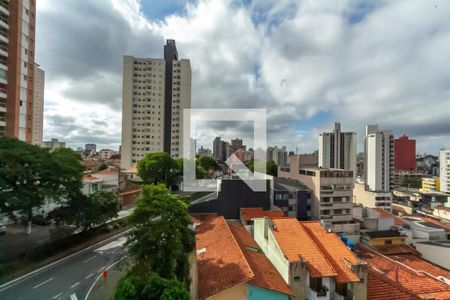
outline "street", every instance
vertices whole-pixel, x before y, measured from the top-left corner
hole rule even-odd
[[[126,239],[123,235],[99,245],[93,249],[83,253],[82,251],[42,271],[23,278],[11,284],[0,287],[0,298],[5,300],[14,299],[84,299],[92,286],[105,269],[117,264],[126,254],[123,245]]]

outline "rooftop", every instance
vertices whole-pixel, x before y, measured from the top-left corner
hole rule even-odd
[[[91,175],[89,174],[85,175],[83,175],[82,181],[85,182],[91,182],[98,181],[102,181],[102,179]]]
[[[289,262],[295,262],[304,259],[307,263],[308,270],[312,277],[332,277],[337,276],[336,272],[327,260],[304,228],[296,218],[275,218],[271,220],[274,226],[272,231],[282,251]]]
[[[417,255],[411,254],[400,254],[396,255],[388,255],[388,257],[394,260],[404,264],[415,270],[419,270],[427,272],[435,277],[442,276],[446,278],[450,279],[450,273],[449,271],[430,262],[424,259]]]
[[[326,260],[331,263],[332,267],[337,271],[336,281],[339,283],[359,282],[360,278],[352,271],[351,266],[359,263],[360,261],[342,241],[335,233],[327,232],[324,229],[318,222],[301,222],[301,224],[325,256]]]
[[[392,282],[386,279],[385,277],[373,270],[369,269],[368,273],[367,300],[386,300],[386,295],[390,295],[390,299],[403,300],[417,299],[417,298],[400,287]]]
[[[241,208],[240,211],[244,220],[247,222],[255,218],[270,217],[282,217],[284,216],[282,211],[265,211],[260,207],[256,208]]]
[[[256,286],[276,291],[288,295],[292,295],[292,290],[285,282],[281,276],[270,262],[246,229],[238,222],[230,222],[229,220],[228,224],[239,246],[251,268],[255,276],[249,283]]]
[[[214,217],[196,226],[196,243],[198,270],[198,292],[200,299],[204,299],[216,294],[226,289],[253,279],[254,275],[223,216]]]
[[[441,210],[445,211],[450,212],[450,207],[442,206],[437,206],[433,209],[437,210]]]
[[[277,190],[281,190],[296,191],[300,190],[302,191],[306,191],[310,190],[307,187],[297,180],[281,177],[274,177],[274,189]]]
[[[428,298],[441,299],[450,299],[450,286],[431,275],[426,272],[414,269],[411,267],[396,261],[373,250],[363,246],[359,245],[358,250],[362,259],[368,262],[369,266],[369,272],[374,272],[386,282],[402,290],[407,291],[422,299]],[[371,293],[370,286],[368,293]]]
[[[395,225],[402,226],[406,224],[400,217],[396,216],[393,214],[383,209],[379,208],[370,208],[375,211],[382,217],[393,217],[394,219]]]
[[[435,225],[448,231],[450,230],[450,224],[441,222],[432,218],[429,218],[425,217],[421,219],[423,220],[423,221],[431,223]]]
[[[399,232],[391,230],[387,230],[383,231],[370,231],[363,233],[366,235],[370,237],[371,238],[375,238],[394,237],[398,237],[402,236]]]
[[[95,174],[108,175],[117,175],[119,172],[116,170],[111,169],[107,168],[109,169],[102,170],[95,173]]]

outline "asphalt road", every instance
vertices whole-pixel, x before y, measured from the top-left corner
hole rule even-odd
[[[105,268],[107,268],[119,260],[126,255],[123,245],[125,241],[125,237],[118,237],[117,239],[108,242],[84,253],[79,253],[38,273],[26,277],[12,284],[0,288],[0,299],[4,300],[15,299],[59,299],[84,300],[89,290]]]

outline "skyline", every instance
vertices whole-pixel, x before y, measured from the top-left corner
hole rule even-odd
[[[443,2],[398,1],[394,3],[346,1],[336,6],[306,1],[192,1],[188,3],[176,1],[155,6],[155,1],[143,1],[141,6],[134,0],[120,1],[111,0],[89,1],[81,7],[74,1],[37,1],[37,38],[36,60],[46,72],[44,139],[58,138],[74,148],[90,142],[116,149],[120,143],[122,88],[122,57],[127,54],[144,57],[162,57],[162,47],[166,38],[176,39],[181,58],[190,58],[192,69],[192,108],[268,108],[268,145],[286,146],[291,151],[298,147],[300,154],[317,150],[319,132],[330,132],[335,121],[342,123],[343,130],[357,132],[357,151],[361,153],[364,128],[369,124],[378,124],[381,128],[393,130],[395,138],[405,134],[417,141],[417,152],[437,154],[440,148],[450,148],[449,105],[445,105],[448,101],[450,72],[445,68],[446,54],[450,48],[450,22],[444,13],[450,9],[450,3]],[[197,143],[211,149],[214,136],[239,137],[249,141],[252,130],[244,123],[237,126],[219,126],[212,124],[211,129],[202,128],[199,134],[205,138]]]

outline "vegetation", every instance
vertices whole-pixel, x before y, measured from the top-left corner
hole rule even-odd
[[[277,175],[278,167],[272,160],[266,162],[266,174],[269,175],[274,176],[276,177]],[[252,171],[253,173],[254,171],[254,160],[248,160],[243,163]],[[261,161],[256,161],[257,165],[259,163],[264,163]]]
[[[138,172],[139,177],[146,183],[155,183],[153,184],[164,183],[167,187],[171,184],[173,177],[174,173],[177,169],[178,166],[173,158],[171,158],[169,154],[164,152],[157,152],[148,154],[142,159],[138,162],[137,166]]]
[[[54,210],[51,215],[57,225],[74,225],[78,228],[82,227],[82,231],[88,230],[94,226],[102,224],[115,217],[117,217],[120,207],[118,198],[110,192],[98,192],[87,196],[80,193],[77,198],[71,198],[60,207]]]
[[[204,170],[204,171],[209,172],[217,170],[219,170],[219,167],[216,160],[214,158],[206,156],[202,156],[197,159],[198,166]]]
[[[185,200],[177,195],[171,194],[164,184],[158,185],[148,185],[144,186],[135,208],[129,219],[129,223],[133,226],[126,243],[129,248],[129,252],[137,264],[120,282],[116,291],[115,299],[121,300],[130,299],[189,299],[189,292],[187,287],[189,280],[188,254],[195,248],[195,238],[194,233],[190,228],[191,221],[188,212],[188,206]]]
[[[52,152],[34,145],[28,144],[19,140],[1,137],[0,140],[0,211],[6,213],[13,219],[17,219],[18,215],[23,216],[28,224],[28,233],[31,233],[31,224],[33,216],[33,209],[41,206],[45,203],[46,199],[52,199],[56,201],[60,199],[70,199],[78,195],[81,187],[81,180],[83,169],[80,163],[79,156],[70,149],[58,149]]]

